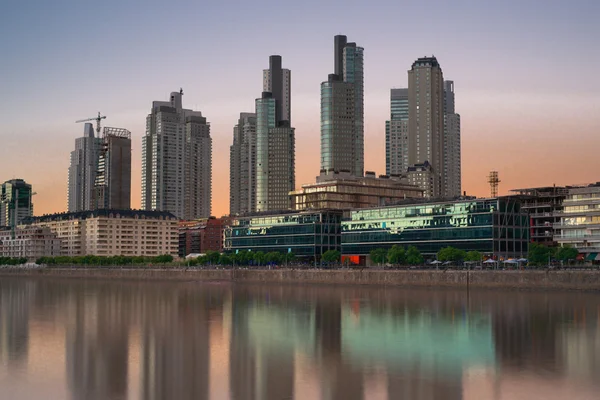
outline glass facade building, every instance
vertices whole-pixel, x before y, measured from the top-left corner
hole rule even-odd
[[[389,248],[394,245],[407,246],[415,246],[422,254],[432,256],[442,248],[450,246],[467,251],[476,250],[487,256],[502,258],[526,257],[528,251],[529,229],[529,220],[526,212],[522,211],[518,201],[509,197],[487,199],[475,199],[452,201],[414,202],[392,206],[352,211],[349,219],[342,222],[342,255],[368,255],[372,249]]]
[[[243,251],[264,252],[278,251],[284,253],[292,253],[299,257],[320,260],[322,254],[328,250],[340,250],[341,242],[341,229],[342,211],[334,210],[324,210],[311,212],[284,212],[276,214],[246,216],[233,219],[224,231],[225,241],[224,250],[231,253],[238,253]]]

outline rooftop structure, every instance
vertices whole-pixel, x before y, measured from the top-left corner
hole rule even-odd
[[[317,209],[341,209],[362,208],[392,204],[401,199],[422,197],[422,189],[409,184],[399,175],[390,176],[384,175],[376,176],[374,172],[367,171],[364,177],[357,177],[348,172],[336,172],[332,171],[319,176],[316,183],[303,185],[301,189],[291,192],[292,208],[296,210]]]

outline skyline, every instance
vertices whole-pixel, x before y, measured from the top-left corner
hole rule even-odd
[[[462,2],[451,6],[440,3],[428,20],[438,28],[409,37],[432,6],[407,5],[400,11],[406,23],[390,25],[401,6],[390,2],[372,2],[368,8],[352,4],[336,13],[343,22],[333,27],[325,22],[333,3],[310,1],[273,10],[270,16],[261,15],[244,2],[237,6],[250,14],[232,15],[226,5],[216,4],[201,10],[199,5],[190,4],[190,13],[176,13],[177,7],[154,9],[113,2],[91,7],[58,0],[51,10],[12,3],[1,18],[0,33],[17,39],[0,43],[0,50],[5,57],[0,85],[3,117],[0,121],[0,181],[21,177],[38,193],[34,200],[36,215],[67,210],[67,171],[73,139],[81,136],[81,127],[73,122],[100,112],[108,116],[105,126],[120,126],[132,132],[132,208],[140,208],[141,176],[141,142],[152,100],[184,87],[183,107],[200,110],[210,123],[213,140],[213,216],[229,213],[229,148],[239,112],[253,112],[256,93],[260,93],[265,57],[279,53],[295,76],[292,84],[294,123],[296,130],[296,188],[313,181],[319,173],[319,85],[333,68],[331,37],[342,32],[365,48],[365,169],[385,174],[385,122],[389,117],[389,89],[407,87],[406,73],[416,58],[434,54],[456,86],[457,106],[462,118],[463,190],[480,197],[490,194],[486,178],[490,170],[500,171],[500,194],[519,187],[585,183],[600,180],[600,162],[594,152],[600,130],[600,80],[593,78],[600,65],[600,55],[588,51],[600,33],[592,18],[600,12],[600,4],[582,0],[575,7],[563,1],[549,2],[541,16],[533,2],[509,2],[492,6]],[[183,22],[210,13],[205,25],[189,27]],[[164,58],[152,58],[152,52],[172,42],[174,36],[182,39],[165,48]],[[293,10],[297,18],[292,22],[275,18]],[[255,30],[267,18],[273,22],[266,30]],[[176,68],[165,61],[182,58]],[[129,19],[136,22],[130,27],[122,24]],[[197,53],[188,51],[196,43]],[[585,57],[585,62],[570,62]]]

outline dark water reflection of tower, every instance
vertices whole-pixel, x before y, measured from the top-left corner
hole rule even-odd
[[[210,299],[206,292],[178,288],[174,286],[165,288],[150,293],[143,299],[141,346],[141,400],[199,399],[198,400],[208,399],[209,391],[209,360],[210,356],[209,341],[209,317]]]
[[[6,364],[10,366],[15,363],[21,363],[26,362],[27,358],[29,341],[29,325],[30,311],[36,291],[37,286],[37,282],[26,280],[0,279],[0,364]]]
[[[315,322],[317,347],[316,352],[320,362],[322,374],[322,399],[327,400],[363,400],[363,373],[360,368],[349,363],[344,357],[342,350],[342,305],[340,300],[334,299],[318,300],[315,309]]]
[[[125,298],[125,291],[118,287],[116,291],[106,286],[106,290],[95,290],[99,287],[76,286],[72,290],[72,296],[67,307],[73,307],[68,314],[66,341],[66,359],[67,377],[72,399],[76,400],[81,399],[95,400],[108,399],[125,399],[127,394],[128,380],[128,302]]]

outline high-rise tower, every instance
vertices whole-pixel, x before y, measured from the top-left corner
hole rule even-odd
[[[431,179],[432,185],[425,188],[425,196],[434,197],[445,196],[445,173],[444,114],[445,110],[444,106],[445,100],[443,75],[440,65],[435,57],[424,57],[415,61],[408,73],[408,104],[409,108],[408,119],[408,160],[409,166],[424,165],[426,161],[430,166]]]
[[[0,185],[0,227],[15,227],[21,223],[25,218],[33,216],[32,191],[32,186],[21,179],[12,179]]]
[[[68,174],[68,211],[73,212],[84,211],[93,209],[94,197],[94,188],[99,158],[99,152],[102,140],[95,137],[93,126],[91,123],[85,123],[84,128],[84,136],[75,140],[75,150],[71,152],[70,163]]]
[[[109,127],[104,127],[102,140],[99,152],[99,160],[96,174],[92,209],[104,209],[127,210],[131,208],[131,132],[125,129]]]
[[[290,208],[289,192],[295,189],[295,130],[291,126],[291,71],[281,68],[281,56],[275,55],[270,57],[270,69],[263,72],[263,92],[261,98],[256,99],[256,211],[279,210]]]
[[[347,41],[347,36],[337,35],[334,39],[334,73],[329,75],[328,80],[321,84],[321,172],[326,173],[332,171],[346,171],[356,176],[362,177],[364,173],[364,89],[363,48]]]
[[[143,139],[142,148],[142,207],[147,210],[169,211],[182,219],[193,219],[211,216],[212,141],[210,135],[210,126],[199,111],[193,111],[182,107],[183,90],[179,92],[171,92],[170,101],[154,101],[146,122],[146,134]]]
[[[405,174],[408,169],[408,154],[409,150],[408,141],[408,116],[409,112],[408,101],[408,89],[391,89],[391,113],[390,120],[386,121],[386,175],[399,174]]]
[[[252,113],[241,113],[237,124],[234,128],[234,136],[233,143],[230,148],[230,215],[236,215],[243,214],[256,211],[256,114]]]
[[[455,112],[455,106],[454,81],[444,81],[444,108],[444,155],[445,159],[444,166],[445,177],[444,182],[445,197],[455,197],[461,195],[461,138],[460,115]]]

